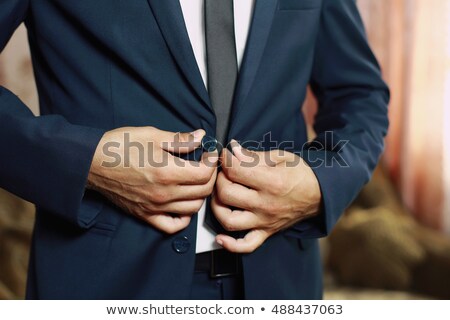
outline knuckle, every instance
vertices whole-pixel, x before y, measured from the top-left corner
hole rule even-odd
[[[249,200],[246,202],[247,208],[251,211],[255,212],[259,212],[264,210],[264,206],[261,203],[261,202],[254,199],[253,200]]]
[[[153,172],[151,179],[152,180],[158,184],[162,184],[164,178],[163,175],[164,175],[161,169],[155,169]]]
[[[263,207],[262,205],[262,207],[267,215],[272,216],[277,214],[278,208],[273,202],[269,201],[268,202],[267,201]]]
[[[203,206],[204,200],[197,200],[194,205],[194,212],[196,212],[200,211],[201,207]]]
[[[157,183],[164,185],[167,185],[171,183],[171,177],[166,170],[157,170],[155,175],[155,179]]]
[[[200,209],[203,203],[203,200],[194,200],[196,201],[192,201],[189,206],[186,206],[186,209],[184,213],[188,214],[192,214],[197,213]]]
[[[148,194],[148,198],[151,203],[157,203],[157,191],[153,191]]]
[[[202,170],[200,174],[198,175],[198,179],[199,183],[203,184],[207,184],[210,180],[210,172],[207,170]]]
[[[219,199],[222,203],[227,204],[230,202],[231,195],[231,191],[230,189],[226,187],[223,187],[218,190],[218,195]]]
[[[277,176],[271,180],[271,184],[270,191],[275,194],[280,194],[284,192],[285,188],[285,184],[282,178]]]
[[[207,186],[203,191],[201,195],[202,197],[206,197],[212,194],[214,190],[214,185],[210,185],[212,186]]]
[[[274,204],[272,203],[274,202],[267,202],[265,206],[264,205],[265,211],[266,213],[270,215],[275,214],[276,208]]]
[[[225,226],[223,227],[228,231],[232,232],[234,231],[238,231],[238,228],[234,225],[230,223],[229,223]]]
[[[170,198],[169,195],[161,190],[154,190],[149,196],[151,202],[152,202],[155,204],[160,205],[164,204],[168,202]]]
[[[239,170],[235,167],[230,167],[228,170],[228,177],[232,180],[234,181],[235,180],[238,178],[239,178]]]
[[[165,192],[161,192],[163,191],[157,193],[157,197],[159,201],[159,203],[164,204],[170,201],[170,197],[171,198],[169,194]]]
[[[201,193],[200,191],[200,195],[203,199],[204,198],[212,194],[214,190],[214,185],[215,184],[211,183],[202,188]]]
[[[225,230],[230,231],[236,231],[236,227],[231,219],[227,218],[223,218],[221,221],[221,223]]]
[[[157,191],[156,191],[149,193],[148,198],[151,203],[157,203],[158,200],[157,197],[158,199],[157,195]]]
[[[223,202],[223,201],[225,197],[225,189],[224,187],[220,187],[218,189],[217,187],[216,193],[216,197],[221,201],[219,202]]]
[[[222,177],[223,173],[221,172],[217,175],[216,180],[214,183],[214,187],[218,190],[220,190],[222,188],[223,184],[223,175]]]

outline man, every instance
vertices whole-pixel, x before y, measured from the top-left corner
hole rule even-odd
[[[354,0],[207,0],[203,1],[155,0],[77,0],[5,0],[0,3],[0,44],[3,48],[16,26],[26,21],[39,94],[41,117],[34,117],[16,96],[3,87],[0,92],[1,150],[0,186],[36,204],[37,210],[28,281],[27,298],[142,299],[244,298],[249,299],[314,299],[322,296],[320,259],[317,239],[328,234],[342,212],[369,178],[381,152],[388,124],[387,117],[388,91],[380,76],[379,68],[368,45]],[[309,83],[318,99],[319,109],[315,122],[316,138],[309,145],[300,108]]]

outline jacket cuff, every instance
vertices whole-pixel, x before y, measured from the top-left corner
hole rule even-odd
[[[83,143],[77,151],[76,159],[69,168],[72,175],[70,191],[64,193],[68,196],[66,218],[71,222],[82,228],[89,228],[95,223],[95,219],[102,208],[102,200],[97,196],[93,196],[93,193],[86,190],[87,181],[93,157],[100,140],[104,134],[105,130],[90,128],[83,128],[79,133],[78,137]],[[63,207],[61,212],[64,212]]]

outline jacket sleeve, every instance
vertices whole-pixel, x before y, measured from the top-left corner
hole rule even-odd
[[[299,154],[312,168],[319,182],[323,200],[321,213],[317,217],[300,222],[287,232],[300,238],[315,238],[328,235],[344,210],[354,199],[362,188],[369,180],[384,147],[384,138],[387,132],[388,124],[387,107],[389,100],[389,91],[382,79],[379,66],[368,44],[362,22],[354,0],[323,0],[321,18],[315,51],[314,62],[310,82],[313,91],[318,100],[319,108],[315,120],[314,127],[317,137]]]
[[[91,206],[88,202],[84,203],[83,199],[86,181],[93,155],[104,131],[94,128],[75,125],[70,123],[60,115],[49,115],[37,117],[21,102],[19,98],[5,88],[0,86],[0,187],[5,189],[70,222],[82,228],[86,228],[93,223],[97,211],[84,210],[83,205]],[[14,31],[26,18],[29,0],[0,0],[0,51],[2,51]]]

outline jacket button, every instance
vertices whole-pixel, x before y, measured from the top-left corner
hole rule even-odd
[[[202,145],[203,150],[206,152],[212,152],[216,150],[218,141],[213,137],[208,136],[204,136],[201,143]]]
[[[186,253],[189,249],[191,245],[190,242],[187,237],[179,237],[172,241],[172,243],[173,249],[178,253]]]

